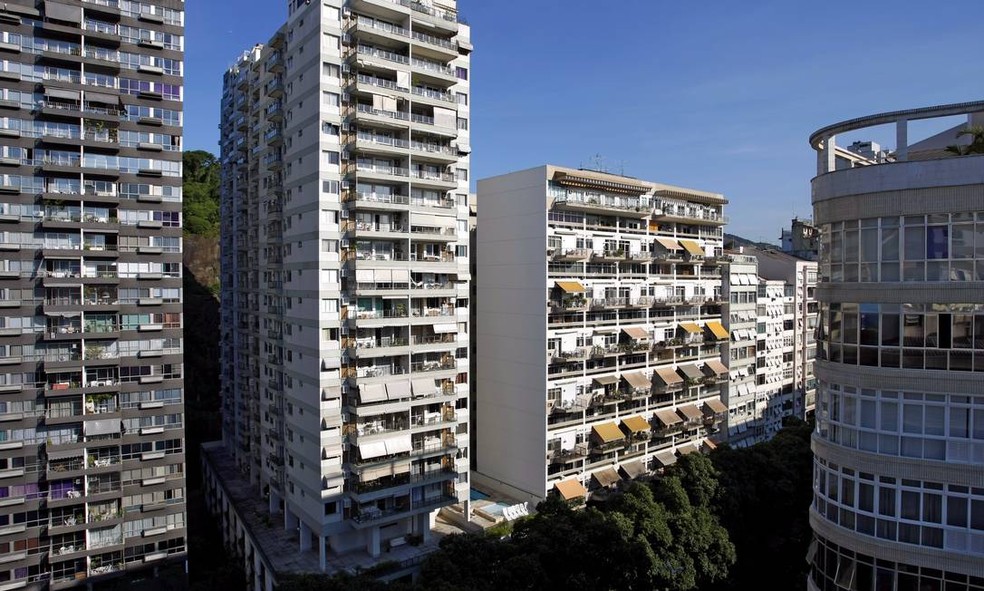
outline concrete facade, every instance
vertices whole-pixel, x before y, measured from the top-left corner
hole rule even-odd
[[[163,577],[175,588],[183,586],[186,557],[182,288],[181,169],[184,3],[179,0],[101,2],[12,0],[1,4],[0,136],[0,425],[0,589],[95,588]]]
[[[814,218],[823,233],[820,266],[820,338],[816,371],[818,379],[814,496],[810,519],[816,537],[808,558],[812,565],[809,588],[941,589],[980,589],[984,584],[984,310],[984,155],[956,156],[908,142],[908,122],[963,114],[971,124],[984,113],[984,101],[874,115],[821,129],[810,138],[818,154],[818,175],[813,181]],[[854,162],[850,167],[836,166],[836,135],[885,123],[895,125],[898,144],[887,159]]]
[[[210,478],[223,479],[219,456],[228,453],[271,516],[291,535],[297,554],[315,559],[281,564],[286,571],[310,564],[325,572],[347,568],[355,555],[378,561],[410,541],[428,543],[437,510],[468,501],[469,283],[468,208],[470,64],[469,28],[460,22],[454,2],[413,3],[387,0],[290,1],[287,20],[266,43],[245,51],[225,76],[222,106],[222,264],[223,448],[205,454]],[[273,580],[279,571],[275,561],[268,565]]]
[[[718,195],[605,173],[545,166],[478,181],[477,289],[478,365],[476,417],[479,454],[474,482],[535,503],[555,489],[568,499],[603,492],[624,477],[643,476],[675,461],[677,453],[696,451],[710,435],[717,433],[725,412],[717,385],[728,371],[721,361],[721,344],[729,338],[721,322],[721,258],[724,197]]]

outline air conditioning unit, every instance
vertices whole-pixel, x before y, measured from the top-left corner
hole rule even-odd
[[[340,242],[340,247],[343,248],[349,248],[350,241],[347,239],[342,239]]]
[[[342,267],[339,272],[339,276],[343,278],[348,277],[349,273],[348,268],[344,267]]]
[[[345,64],[342,64],[340,69],[342,73],[347,74],[351,72],[351,68],[349,64],[347,63],[343,63]]]
[[[342,93],[341,100],[341,102],[346,103],[350,102],[351,97],[349,93],[345,92],[347,93]]]
[[[349,8],[344,6],[341,10],[341,14],[343,18],[347,18],[351,16],[351,12]]]
[[[342,190],[345,191],[349,190],[351,187],[351,182],[347,180],[343,180],[340,185]]]
[[[349,210],[345,209],[341,209],[343,210],[340,210],[340,218],[343,219],[349,219],[350,215],[350,214]]]
[[[341,336],[348,336],[349,334],[349,327],[346,325],[342,325],[340,328],[340,332]]]
[[[341,36],[341,42],[346,45],[351,44],[352,39],[350,35],[346,33]]]
[[[349,160],[351,157],[350,152],[346,151],[342,151],[341,154],[341,159],[344,160]]]

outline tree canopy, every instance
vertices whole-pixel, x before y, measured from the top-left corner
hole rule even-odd
[[[554,496],[539,504],[535,515],[515,522],[511,535],[503,538],[486,534],[464,534],[444,537],[438,550],[426,558],[416,583],[381,584],[364,576],[300,577],[279,584],[280,591],[354,591],[361,588],[376,591],[463,591],[528,590],[562,588],[606,591],[610,590],[721,591],[761,588],[801,588],[806,576],[805,553],[811,537],[807,512],[811,496],[812,455],[810,449],[811,425],[794,420],[772,440],[746,449],[730,449],[725,444],[708,456],[693,454],[683,456],[661,476],[650,481],[629,483],[622,491],[579,511]]]
[[[220,178],[220,165],[215,156],[207,151],[196,150],[183,152],[183,224],[185,233],[210,237],[218,237],[220,218],[219,196]]]

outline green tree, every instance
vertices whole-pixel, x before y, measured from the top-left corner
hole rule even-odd
[[[793,419],[771,440],[745,449],[731,449],[725,446],[711,453],[709,457],[718,474],[720,489],[714,504],[715,512],[728,531],[736,549],[737,561],[728,580],[707,589],[738,590],[760,587],[766,577],[771,587],[779,589],[802,588],[807,572],[807,566],[804,560],[812,535],[808,519],[808,511],[812,498],[812,453],[810,447],[812,424]]]
[[[208,152],[198,150],[183,152],[183,226],[186,234],[214,237],[219,235],[220,211],[219,199],[220,187],[220,165],[215,156]]]
[[[966,135],[971,136],[971,142],[967,145],[951,145],[946,148],[947,152],[958,155],[969,155],[984,154],[984,126],[974,125],[963,129],[957,132],[956,137],[958,139]]]

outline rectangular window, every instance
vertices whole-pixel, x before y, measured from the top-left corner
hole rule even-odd
[[[462,80],[468,80],[468,69],[460,66],[458,66],[455,71],[456,77]]]
[[[334,107],[338,107],[340,104],[340,96],[338,93],[326,92],[322,92],[323,100],[323,104]]]
[[[461,181],[468,181],[468,169],[458,168],[455,171],[455,176],[456,180]]]
[[[457,118],[457,128],[460,130],[468,130],[468,119],[466,118],[459,118],[461,117]]]
[[[462,93],[458,92],[460,93],[456,93],[456,99],[457,103],[464,106],[468,106],[468,96],[466,93]]]

